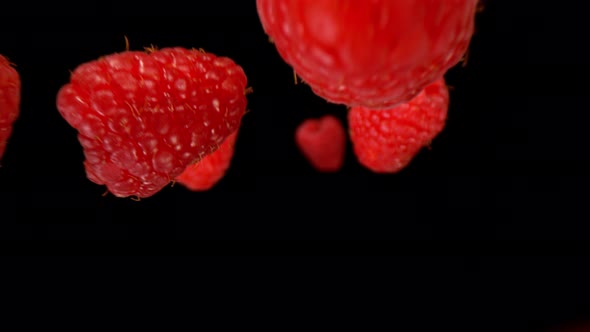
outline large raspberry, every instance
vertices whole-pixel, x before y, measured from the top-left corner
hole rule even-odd
[[[4,56],[0,55],[0,159],[2,158],[9,138],[12,132],[13,124],[18,117],[20,112],[20,105],[21,83],[20,76],[16,70]]]
[[[440,78],[453,66],[457,64],[466,52],[473,33],[477,0],[257,0],[257,8],[260,20],[265,31],[273,41],[280,55],[313,90],[316,94],[333,103],[379,109],[390,108],[413,98],[427,85]]]
[[[422,148],[430,143],[444,128],[447,117],[449,102],[448,90],[443,79],[439,79],[425,88],[417,97],[408,102],[387,110],[374,110],[361,107],[354,107],[350,109],[348,116],[350,137],[353,145],[353,149],[360,163],[372,171],[378,173],[395,173],[405,168]]]
[[[79,140],[84,150],[85,158],[84,164],[88,178],[95,183],[106,185],[109,191],[119,197],[133,196],[142,197],[152,196],[164,187],[187,167],[215,150],[227,137],[238,129],[247,104],[245,93],[247,78],[242,68],[228,58],[197,50],[189,50],[181,48],[167,48],[148,52],[128,51],[103,57],[97,60],[81,65],[73,72],[70,83],[61,88],[57,97],[57,108],[66,121],[79,132]]]

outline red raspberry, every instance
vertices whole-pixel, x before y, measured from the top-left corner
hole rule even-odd
[[[0,55],[0,160],[5,152],[6,145],[12,132],[12,126],[14,122],[19,116],[20,108],[21,81],[18,73],[4,56]]]
[[[375,173],[395,173],[406,167],[420,150],[427,145],[443,130],[447,116],[449,101],[448,89],[443,79],[439,79],[425,88],[421,93],[409,102],[386,110],[374,110],[361,107],[354,107],[350,109],[348,116],[350,130],[349,131],[354,151],[360,163]]]
[[[474,28],[477,0],[277,0],[257,0],[257,8],[260,20],[265,31],[273,41],[280,55],[312,89],[319,96],[334,103],[380,109],[390,108],[413,98],[427,85],[440,78],[452,67],[458,63],[468,48]]]
[[[224,176],[231,163],[234,153],[234,148],[237,137],[237,130],[225,140],[216,151],[204,157],[203,159],[196,163],[187,167],[182,174],[176,177],[176,181],[182,185],[193,191],[206,191],[210,189],[220,181]]]
[[[190,165],[213,151],[232,133],[238,129],[247,104],[245,93],[247,79],[243,69],[227,57],[219,57],[202,51],[179,48],[167,48],[148,52],[128,51],[103,57],[97,60],[80,65],[72,74],[70,83],[61,88],[57,97],[57,108],[66,121],[79,132],[78,138],[84,150],[86,174],[90,180],[98,184],[105,184],[110,192],[119,197],[136,196],[141,198],[154,195]]]
[[[317,170],[321,172],[334,172],[339,170],[343,165],[345,155],[346,141],[346,132],[340,120],[332,115],[326,115],[317,119],[307,119],[296,128],[295,138],[296,143],[302,153],[312,166]]]

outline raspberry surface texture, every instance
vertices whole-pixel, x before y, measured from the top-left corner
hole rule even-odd
[[[0,159],[2,159],[9,139],[12,133],[13,125],[20,113],[21,83],[20,75],[5,56],[0,55]]]
[[[324,172],[335,172],[341,169],[343,165],[345,156],[347,135],[344,127],[340,120],[332,115],[325,115],[319,118],[312,118],[304,120],[297,128],[295,134],[296,143],[301,152],[308,161],[317,171]]]
[[[350,109],[348,114],[349,132],[354,152],[359,162],[374,173],[395,173],[404,169],[421,149],[429,144],[444,128],[446,122],[449,104],[449,94],[444,79],[439,79],[425,88],[420,94],[410,101],[390,109],[382,110],[374,110],[361,107],[354,107]]]
[[[311,88],[315,94],[333,103],[377,109],[391,108],[414,97],[429,84],[440,78],[461,60],[468,48],[474,29],[477,0],[267,0],[257,0],[257,11],[264,30],[273,42],[279,54]]]
[[[225,175],[231,164],[235,150],[234,149],[237,138],[238,132],[236,131],[225,140],[216,151],[206,156],[198,162],[187,167],[176,179],[176,181],[187,188],[192,191],[207,191],[214,187]]]
[[[80,65],[73,72],[69,82],[60,89],[57,96],[57,108],[61,115],[78,133],[78,138],[84,152],[84,165],[88,179],[97,184],[105,185],[111,193],[118,197],[135,196],[141,198],[150,197],[162,189],[179,175],[190,165],[216,150],[223,141],[238,129],[247,106],[246,92],[247,78],[242,68],[229,58],[219,56],[199,50],[176,47],[157,50],[129,51],[108,55]]]

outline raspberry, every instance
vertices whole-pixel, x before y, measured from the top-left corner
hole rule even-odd
[[[346,132],[340,120],[332,115],[326,115],[317,119],[307,119],[298,126],[295,135],[296,144],[304,156],[315,169],[321,172],[334,172],[339,170],[343,165],[345,155],[346,141]]]
[[[12,126],[14,122],[18,118],[20,110],[20,104],[21,82],[20,77],[16,69],[12,67],[8,60],[4,56],[0,55],[0,160],[5,152],[6,145],[12,132]]]
[[[106,185],[110,192],[119,197],[136,196],[140,198],[150,197],[159,191],[189,166],[212,152],[231,134],[239,128],[247,103],[245,92],[247,79],[243,69],[227,57],[220,57],[203,51],[180,48],[167,48],[148,52],[130,51],[109,55],[81,65],[72,73],[70,82],[61,88],[57,97],[57,108],[65,120],[76,130],[85,155],[84,165],[88,179],[94,183]]]
[[[274,43],[279,54],[311,88],[315,94],[333,103],[379,109],[391,108],[414,97],[429,84],[443,76],[452,67],[458,63],[466,52],[473,33],[477,0],[257,0],[258,15],[264,29]]]
[[[361,107],[352,107],[348,114],[349,132],[355,154],[360,163],[372,171],[378,173],[395,173],[405,168],[422,148],[427,145],[443,130],[446,121],[449,102],[448,90],[443,79],[439,79],[425,88],[418,96],[408,102],[387,110],[374,110]]]
[[[234,153],[234,148],[237,138],[237,130],[225,140],[216,151],[204,157],[203,159],[196,163],[187,167],[176,179],[177,182],[189,189],[193,191],[206,191],[210,189],[220,181],[224,176],[231,163]]]

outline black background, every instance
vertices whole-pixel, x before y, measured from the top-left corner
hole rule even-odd
[[[317,174],[300,155],[293,141],[295,127],[305,119],[331,113],[345,120],[345,106],[329,104],[313,94],[307,85],[293,83],[292,70],[282,60],[262,30],[253,1],[216,1],[186,3],[168,0],[165,5],[89,3],[79,8],[54,3],[26,8],[2,7],[14,20],[0,20],[0,52],[15,62],[22,78],[22,108],[0,168],[0,241],[14,245],[13,251],[25,253],[100,254],[224,253],[276,255],[343,254],[400,255],[414,257],[401,262],[385,259],[378,262],[417,271],[423,277],[406,281],[427,296],[436,291],[440,301],[432,303],[432,313],[444,309],[445,323],[473,323],[472,331],[535,331],[585,317],[588,225],[588,112],[587,91],[588,63],[583,50],[584,12],[571,7],[524,1],[487,1],[485,10],[477,16],[477,31],[472,41],[468,65],[451,69],[445,77],[452,87],[448,124],[443,133],[400,174],[376,175],[357,164],[349,144],[344,168],[336,174]],[[253,88],[230,170],[222,181],[209,192],[193,193],[176,184],[141,202],[102,195],[106,189],[87,181],[83,167],[83,155],[74,130],[61,118],[55,107],[55,95],[77,65],[125,49],[125,36],[134,50],[148,46],[201,48],[233,59],[243,67]],[[451,255],[454,259],[424,259],[424,255],[436,257]],[[417,296],[416,309],[424,303]],[[575,255],[561,255],[575,249]]]
[[[333,114],[345,120],[345,106],[326,103],[303,84],[294,85],[291,68],[283,62],[264,33],[257,17],[254,1],[213,1],[191,7],[172,1],[165,7],[117,6],[115,11],[104,5],[67,13],[64,7],[51,7],[53,15],[43,15],[44,8],[37,7],[34,14],[15,10],[17,24],[2,20],[0,52],[15,62],[22,77],[22,107],[0,169],[1,238],[30,240],[284,240],[288,239],[317,240],[390,240],[394,243],[415,241],[430,242],[465,241],[476,243],[579,240],[587,238],[586,211],[588,176],[586,105],[584,88],[569,77],[583,77],[588,65],[580,57],[573,40],[580,21],[570,17],[565,22],[557,21],[558,10],[504,1],[488,1],[486,8],[477,18],[477,31],[473,38],[467,67],[456,66],[445,75],[452,87],[448,125],[432,144],[432,150],[423,150],[403,172],[392,175],[374,175],[356,162],[349,143],[345,167],[337,174],[317,174],[300,155],[293,141],[294,128],[305,118]],[[250,112],[245,116],[232,165],[225,178],[214,189],[205,193],[192,193],[179,186],[165,188],[155,196],[138,202],[102,195],[106,189],[87,180],[82,166],[83,156],[75,132],[59,115],[54,104],[58,88],[68,82],[70,70],[84,62],[125,49],[125,37],[129,38],[131,49],[138,50],[151,45],[193,47],[232,58],[243,67],[255,92],[248,96]]]
[[[291,68],[282,61],[260,26],[253,1],[232,2],[216,1],[195,10],[179,10],[181,3],[159,8],[118,6],[116,11],[79,14],[41,16],[42,10],[28,21],[37,23],[27,28],[3,21],[0,52],[15,62],[22,77],[22,109],[0,168],[0,197],[2,209],[3,238],[42,239],[312,239],[469,240],[554,240],[586,238],[588,229],[584,226],[588,161],[583,88],[564,76],[588,71],[567,42],[574,30],[558,35],[554,27],[569,28],[561,23],[546,24],[542,18],[552,10],[541,5],[517,7],[509,1],[488,1],[485,11],[477,16],[477,31],[472,41],[468,66],[456,66],[446,74],[448,84],[453,87],[447,127],[432,144],[432,150],[424,150],[405,171],[394,175],[375,175],[358,165],[349,146],[345,167],[338,174],[319,174],[312,170],[296,149],[293,138],[295,127],[306,118],[332,113],[345,121],[345,107],[324,102],[304,84],[294,85]],[[69,80],[69,71],[84,62],[125,49],[125,36],[134,50],[151,45],[193,47],[232,58],[244,68],[253,89],[230,171],[214,189],[205,193],[192,193],[179,186],[166,188],[153,197],[139,202],[102,195],[106,189],[87,181],[82,165],[83,156],[75,133],[56,112],[55,99],[58,88]],[[575,25],[578,21],[571,19],[566,24]]]

